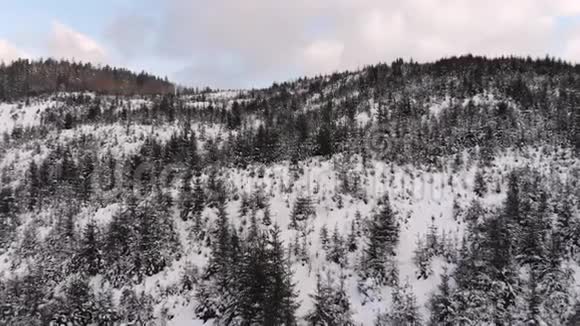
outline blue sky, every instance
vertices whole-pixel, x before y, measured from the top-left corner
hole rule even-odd
[[[174,0],[158,1],[148,0],[56,1],[25,0],[4,2],[0,14],[0,60],[9,61],[17,57],[63,57],[127,67],[136,70],[144,69],[187,85],[229,88],[265,86],[277,81],[347,69],[354,69],[377,62],[389,62],[398,57],[429,62],[444,56],[472,53],[493,56],[513,54],[518,55],[544,56],[548,54],[576,62],[580,60],[580,0],[574,0],[428,0],[295,0],[288,2],[265,0],[217,0],[209,2],[198,0]]]

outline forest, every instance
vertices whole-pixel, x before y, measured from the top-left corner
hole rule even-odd
[[[578,325],[580,321],[579,286],[580,268],[580,159],[580,67],[554,58],[484,57],[468,55],[426,63],[398,60],[334,74],[300,78],[261,89],[236,90],[178,89],[166,79],[126,70],[50,59],[37,61],[20,60],[0,67],[0,312],[0,325],[382,325]]]

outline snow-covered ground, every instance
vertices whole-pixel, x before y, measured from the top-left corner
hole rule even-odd
[[[327,261],[319,239],[320,230],[325,224],[331,232],[335,226],[346,236],[357,211],[365,218],[372,214],[378,199],[388,192],[401,224],[401,236],[397,257],[401,280],[410,282],[417,298],[420,309],[424,316],[428,313],[426,304],[430,295],[439,282],[444,262],[437,258],[433,263],[434,274],[424,281],[416,278],[417,267],[412,262],[417,236],[427,232],[432,220],[439,229],[460,240],[463,232],[463,222],[453,218],[453,203],[455,198],[462,208],[466,208],[475,197],[473,190],[473,178],[476,167],[464,168],[456,172],[430,172],[407,166],[397,166],[375,161],[364,169],[360,163],[355,163],[355,168],[362,176],[364,192],[368,198],[367,202],[344,194],[343,199],[344,207],[340,208],[332,198],[337,192],[339,181],[332,160],[312,159],[302,163],[304,171],[295,179],[287,162],[266,167],[263,179],[252,171],[258,166],[244,170],[232,169],[225,171],[226,179],[231,187],[236,187],[239,192],[250,193],[260,186],[268,196],[271,207],[272,219],[282,227],[285,244],[293,241],[297,231],[287,228],[292,205],[298,195],[310,194],[315,204],[316,216],[308,222],[313,231],[308,238],[310,245],[310,263],[305,265],[295,261],[292,267],[301,305],[298,311],[298,316],[304,316],[312,307],[310,296],[316,287],[316,274],[330,269],[334,273],[340,273],[339,266]],[[188,266],[195,265],[201,270],[207,260],[207,251],[200,251],[187,240],[187,223],[175,216],[185,250],[185,255],[162,272],[147,279],[139,288],[155,297],[165,298],[156,306],[157,313],[164,311],[173,318],[169,321],[168,326],[202,325],[201,320],[195,320],[193,312],[195,304],[192,294],[184,297],[171,293],[171,289],[177,286],[183,272]],[[489,183],[500,182],[502,191],[497,194],[493,188],[481,200],[484,206],[489,208],[498,207],[504,201],[507,172],[518,166],[532,166],[545,173],[550,173],[558,169],[560,176],[564,177],[572,162],[539,155],[538,151],[531,150],[524,155],[510,151],[499,157],[486,172]],[[354,320],[358,324],[371,325],[378,313],[388,309],[390,300],[390,288],[384,287],[380,292],[382,299],[367,303],[357,289],[357,276],[354,270],[358,260],[358,253],[351,253],[348,258],[348,265],[345,270],[347,291],[351,299]],[[239,213],[240,200],[229,202],[228,209],[230,221],[238,227],[242,222]],[[93,212],[91,217],[102,223],[108,222],[116,207],[107,207]],[[216,216],[215,211],[208,208],[202,213],[213,221]]]
[[[298,231],[288,228],[292,206],[298,196],[307,194],[312,198],[317,214],[307,222],[312,231],[308,236],[310,248],[308,265],[295,261],[292,267],[301,305],[297,315],[302,317],[313,307],[310,296],[315,290],[317,273],[330,270],[335,274],[341,273],[339,266],[326,260],[319,238],[321,227],[326,226],[331,233],[335,227],[346,237],[358,211],[364,220],[372,215],[379,199],[387,193],[400,221],[401,235],[396,257],[402,281],[410,281],[424,319],[428,313],[426,305],[431,294],[438,284],[445,262],[436,258],[433,263],[434,273],[427,279],[417,280],[413,258],[417,237],[425,234],[433,221],[439,231],[457,239],[462,239],[464,229],[463,220],[454,218],[454,201],[465,210],[476,197],[473,191],[474,175],[477,167],[469,162],[453,173],[450,166],[440,172],[433,172],[410,166],[399,166],[373,160],[363,168],[360,157],[351,157],[351,171],[360,174],[363,198],[340,194],[340,179],[334,163],[343,159],[340,154],[330,159],[313,158],[300,163],[302,171],[298,173],[291,170],[289,162],[283,162],[266,167],[262,177],[256,171],[262,166],[251,166],[245,170],[227,169],[224,174],[230,189],[238,193],[250,194],[260,187],[268,197],[273,221],[282,227],[284,244],[292,243]],[[171,289],[177,287],[182,274],[193,266],[201,271],[207,261],[207,250],[202,250],[188,239],[188,222],[183,222],[175,213],[175,219],[185,254],[162,272],[147,279],[137,287],[141,290],[162,300],[156,304],[156,313],[172,316],[167,325],[181,326],[202,324],[193,314],[195,303],[192,292],[181,296]],[[517,167],[529,166],[547,175],[565,178],[570,168],[578,165],[569,153],[530,148],[523,151],[507,151],[497,157],[491,167],[484,168],[490,189],[498,184],[500,191],[492,189],[480,200],[486,208],[498,208],[504,200],[508,172]],[[164,126],[153,128],[149,126],[112,124],[108,125],[86,125],[51,136],[54,142],[68,142],[87,134],[99,139],[103,148],[112,148],[118,156],[136,151],[147,137],[154,137],[162,141],[169,139],[176,126]],[[390,287],[380,289],[381,300],[369,302],[359,294],[355,269],[360,255],[360,247],[358,252],[349,254],[345,271],[347,291],[350,297],[356,324],[371,325],[377,314],[389,308]],[[0,104],[0,132],[11,132],[15,126],[30,126],[39,124],[41,112],[58,103],[47,101],[24,106],[20,104]],[[4,153],[0,159],[0,167],[15,165],[14,172],[22,175],[29,161],[41,159],[46,153],[45,149],[33,150],[28,143]],[[90,219],[96,220],[99,225],[107,224],[119,207],[114,204],[104,207],[83,209],[77,222],[79,228]],[[192,129],[199,135],[200,149],[205,138],[214,138],[226,131],[221,125],[192,124]],[[238,227],[243,223],[239,215],[240,199],[229,202],[228,209],[230,221]],[[435,116],[444,108],[450,105],[448,99],[435,101],[428,111]],[[365,124],[376,115],[376,105],[371,103],[371,113],[360,113],[356,118],[359,123]],[[0,256],[0,277],[8,277],[12,272],[6,257]],[[206,208],[202,215],[213,221],[217,217],[214,210]],[[211,96],[229,100],[238,93],[233,92]],[[95,288],[103,286],[98,277],[91,281]],[[573,266],[578,280],[580,270],[577,266]],[[342,197],[342,208],[337,201],[337,194]],[[136,99],[131,105],[145,104]],[[484,101],[494,101],[492,95]]]

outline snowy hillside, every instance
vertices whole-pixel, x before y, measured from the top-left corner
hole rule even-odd
[[[573,68],[554,61],[535,65],[516,58],[488,61],[469,57],[423,65],[400,63],[372,66],[359,71],[299,80],[253,91],[208,91],[158,95],[113,95],[90,92],[62,92],[4,100],[0,105],[0,286],[0,325],[533,325],[572,325],[579,318],[580,232],[579,198],[580,100],[574,96],[578,78]],[[457,81],[474,74],[473,83]]]

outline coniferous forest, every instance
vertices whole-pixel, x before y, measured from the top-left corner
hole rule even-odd
[[[176,87],[166,79],[113,67],[54,60],[19,60],[0,68],[0,325],[324,325],[439,326],[462,325],[580,325],[580,66],[549,57],[538,59],[515,57],[490,58],[466,55],[421,64],[400,59],[340,73],[299,78],[260,89],[219,90]]]

